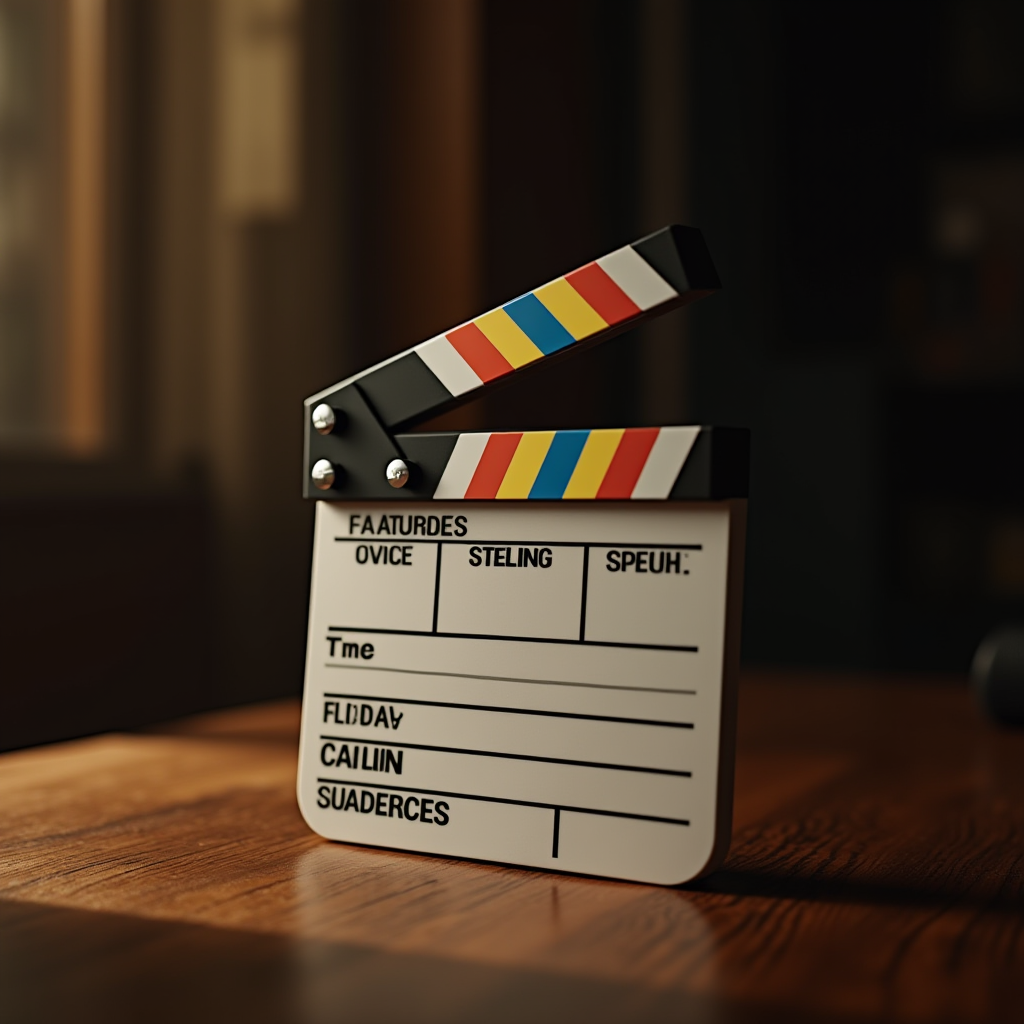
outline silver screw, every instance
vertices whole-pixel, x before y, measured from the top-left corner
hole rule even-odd
[[[312,413],[312,423],[317,432],[323,435],[331,433],[335,426],[337,421],[337,417],[334,409],[329,405],[325,403],[321,403],[315,407]]]
[[[320,459],[313,466],[311,472],[311,478],[313,483],[318,489],[325,490],[330,489],[333,485],[335,481],[336,473],[334,465],[328,460],[324,459]]]
[[[408,483],[410,476],[410,470],[408,465],[401,459],[394,459],[388,465],[386,471],[386,478],[389,484],[394,488],[399,488],[403,487]]]

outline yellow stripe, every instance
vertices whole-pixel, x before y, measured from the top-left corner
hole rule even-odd
[[[523,499],[527,498],[555,435],[555,431],[536,431],[523,434],[496,495],[496,499]]]
[[[477,318],[474,322],[491,343],[512,366],[517,369],[542,357],[543,353],[512,319],[504,309],[499,308]]]
[[[563,499],[591,499],[595,498],[624,433],[623,429],[605,429],[591,431],[563,494]]]
[[[609,325],[583,298],[564,277],[536,290],[535,295],[577,341],[596,333]]]

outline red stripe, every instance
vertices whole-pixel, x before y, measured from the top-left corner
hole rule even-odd
[[[464,495],[464,499],[493,499],[502,482],[522,435],[521,433],[493,433],[488,440],[472,479]]]
[[[616,324],[639,314],[641,311],[598,264],[594,262],[566,276],[567,280],[584,299],[609,325]]]
[[[513,367],[490,342],[475,323],[469,323],[447,334],[447,338],[463,358],[484,382],[490,381],[513,371]]]
[[[626,429],[596,495],[597,499],[629,499],[659,432],[659,428]]]

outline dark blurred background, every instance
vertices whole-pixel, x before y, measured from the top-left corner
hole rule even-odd
[[[639,425],[686,422],[749,425],[754,435],[743,659],[762,665],[963,673],[982,634],[1024,612],[1024,3],[962,0],[921,4],[763,0],[0,0],[0,747],[12,747],[300,691],[313,508],[300,499],[302,397],[673,220],[702,228],[726,287],[721,294],[445,418],[458,428]]]

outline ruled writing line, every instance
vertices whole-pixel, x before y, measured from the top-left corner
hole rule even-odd
[[[494,712],[610,722],[620,724],[629,724],[688,729],[694,729],[692,722],[676,722],[549,710],[438,701],[359,694],[330,693],[325,692],[323,697],[328,698],[355,700],[367,700],[397,704],[451,708],[463,710]]]
[[[429,537],[423,536],[416,538],[406,537],[404,543],[474,545],[498,547],[506,546],[591,547],[615,549],[629,548],[685,550],[699,551],[703,550],[703,544],[641,543],[632,542],[620,543],[611,543],[588,541],[505,540],[475,540]],[[377,542],[394,543],[397,535],[375,535],[368,537],[334,537],[335,542],[372,543]]]
[[[696,689],[677,689],[609,684],[589,683],[585,682],[496,676],[454,672],[412,669],[325,662],[324,667],[351,671],[388,672],[417,675],[427,675],[475,680],[496,681],[516,683],[602,689],[631,692],[642,692],[677,695],[696,695]]]
[[[630,649],[660,650],[691,653],[698,653],[698,646],[632,643],[590,640],[582,641],[576,638],[550,638],[450,632],[357,627],[327,626],[329,632],[337,632],[419,636],[475,640],[565,644],[580,646],[597,646]]]
[[[319,740],[385,747],[500,758],[610,770],[618,770],[686,778],[692,777],[692,772],[685,771],[606,763],[533,755],[477,749],[459,748],[432,745],[378,741],[363,738],[321,734]]]
[[[557,806],[561,811],[650,821],[683,826],[690,826],[690,820],[592,808],[588,808],[523,800],[457,792],[359,782],[322,777],[318,777],[316,782],[338,785],[440,796],[539,808],[553,811]]]

